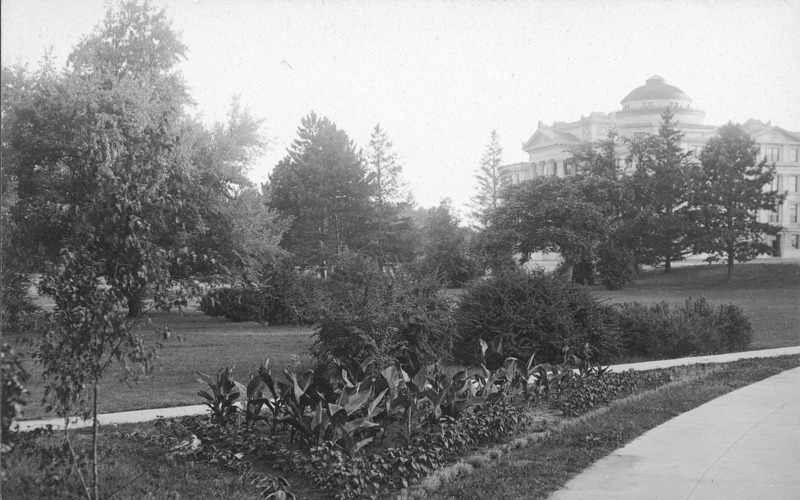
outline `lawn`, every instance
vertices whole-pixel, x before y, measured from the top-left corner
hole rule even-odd
[[[174,332],[159,353],[159,368],[152,377],[131,386],[119,380],[118,374],[108,374],[101,384],[100,411],[107,412],[197,404],[202,402],[195,392],[203,387],[193,379],[195,370],[213,373],[226,366],[234,366],[236,380],[247,380],[247,374],[269,358],[273,367],[280,368],[289,365],[291,355],[300,355],[304,365],[312,363],[307,353],[313,341],[311,328],[299,326],[262,326],[255,323],[233,323],[194,312],[181,313],[154,313],[153,322],[168,327]],[[600,299],[612,302],[632,302],[651,303],[661,301],[679,303],[691,296],[708,298],[711,303],[734,303],[742,307],[751,320],[754,330],[752,349],[759,349],[800,345],[800,265],[749,263],[735,266],[735,280],[728,282],[723,265],[707,266],[703,265],[674,268],[671,274],[652,272],[644,273],[638,281],[619,291],[608,291],[599,286],[592,287],[592,293]],[[43,393],[40,371],[28,358],[26,365],[33,375],[29,387],[31,394],[24,418],[41,418],[47,416],[39,402]],[[144,336],[151,341],[162,341],[154,332],[144,331]]]
[[[213,373],[226,366],[232,366],[237,380],[247,380],[249,374],[270,357],[270,365],[279,370],[290,364],[292,355],[299,355],[302,363],[307,365],[312,361],[307,353],[312,343],[310,327],[297,326],[262,326],[253,322],[235,323],[206,316],[200,312],[177,313],[154,313],[153,322],[172,331],[170,339],[166,342],[152,330],[143,329],[142,335],[149,343],[162,342],[163,346],[158,355],[158,367],[152,376],[132,385],[119,380],[120,371],[109,373],[101,382],[100,413],[199,404],[203,403],[196,392],[203,387],[194,379],[194,370]],[[25,366],[33,375],[29,388],[31,394],[24,418],[41,418],[47,416],[39,402],[44,394],[39,369],[27,358]],[[17,347],[24,353],[25,347]]]
[[[752,349],[765,349],[800,345],[800,265],[790,264],[755,262],[735,265],[733,280],[728,280],[725,265],[698,265],[675,268],[668,274],[658,271],[645,272],[636,282],[618,291],[608,291],[600,285],[591,286],[593,296],[614,303],[628,302],[653,303],[664,301],[674,304],[682,303],[687,297],[704,297],[714,304],[733,303],[741,307],[750,319],[753,327]]]

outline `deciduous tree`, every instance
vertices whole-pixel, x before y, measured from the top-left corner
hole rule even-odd
[[[566,263],[569,275],[574,264],[585,261],[594,261],[597,255],[597,248],[606,231],[606,219],[600,208],[595,204],[585,200],[578,178],[541,178],[533,181],[511,186],[505,194],[504,201],[491,215],[486,238],[495,242],[494,249],[495,253],[517,254],[521,263],[526,262],[534,252],[558,252]]]

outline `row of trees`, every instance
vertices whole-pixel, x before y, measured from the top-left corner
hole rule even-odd
[[[718,136],[710,139],[698,158],[681,148],[682,133],[677,127],[668,108],[663,114],[658,134],[629,140],[620,138],[614,131],[596,144],[585,143],[571,153],[580,174],[565,178],[541,178],[508,187],[501,192],[502,203],[487,197],[491,183],[481,179],[483,197],[475,198],[482,210],[484,252],[493,267],[506,263],[513,254],[523,263],[535,252],[557,252],[562,256],[569,275],[574,265],[582,264],[595,267],[607,285],[619,288],[643,265],[661,266],[669,273],[672,264],[692,253],[707,253],[712,261],[724,259],[731,277],[735,261],[743,262],[773,250],[768,239],[779,233],[782,228],[759,220],[759,213],[775,209],[783,197],[769,187],[775,174],[774,166],[758,160],[758,149],[749,135],[741,126],[730,124],[720,127]],[[484,159],[481,174],[491,177],[490,162]],[[622,143],[629,152],[624,160],[617,154]],[[486,153],[494,151],[494,137]],[[632,172],[625,171],[625,164],[632,166]]]
[[[380,267],[418,259],[431,271],[466,281],[470,270],[463,253],[467,236],[448,202],[428,211],[415,209],[401,178],[401,166],[384,131],[376,125],[366,154],[356,148],[347,135],[328,119],[312,114],[303,119],[296,140],[263,187],[248,181],[248,169],[264,148],[260,120],[253,117],[234,98],[227,120],[208,126],[191,114],[192,100],[178,68],[187,50],[163,12],[146,3],[128,1],[111,7],[104,21],[78,43],[61,69],[48,58],[33,72],[24,67],[2,67],[2,161],[0,209],[2,264],[2,331],[7,335],[22,328],[21,318],[31,311],[27,296],[31,274],[40,274],[39,292],[54,299],[55,309],[38,319],[35,358],[42,367],[48,406],[59,415],[96,416],[101,379],[115,362],[132,378],[149,371],[156,351],[140,337],[136,324],[148,309],[186,305],[188,296],[199,293],[198,284],[251,284],[267,281],[278,265],[329,267],[346,248],[375,258]],[[91,469],[79,473],[88,498],[98,498],[97,423],[94,419]]]

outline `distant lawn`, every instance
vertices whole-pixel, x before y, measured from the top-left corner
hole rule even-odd
[[[735,265],[733,280],[728,280],[725,265],[699,265],[675,268],[668,274],[658,271],[645,272],[638,281],[618,291],[608,291],[600,285],[591,286],[592,294],[599,299],[615,303],[629,302],[652,303],[664,301],[674,304],[682,303],[687,297],[704,297],[714,304],[733,303],[741,307],[750,318],[754,331],[752,349],[765,349],[800,345],[800,265],[776,263],[748,263]]]
[[[119,380],[119,372],[110,372],[101,383],[100,413],[199,404],[202,400],[195,392],[203,387],[194,380],[194,370],[213,373],[227,366],[235,366],[234,375],[237,380],[247,383],[249,372],[254,371],[268,358],[275,372],[290,364],[290,355],[297,354],[306,365],[311,362],[307,353],[312,343],[310,327],[297,326],[262,326],[252,322],[236,323],[209,317],[197,312],[190,312],[182,316],[178,312],[153,314],[153,322],[161,326],[168,326],[174,333],[159,352],[159,365],[153,376],[131,386]],[[26,419],[48,417],[40,403],[43,393],[41,371],[26,354],[25,366],[33,375],[29,385],[30,395],[24,415]],[[150,344],[164,341],[150,330],[143,330],[142,335]],[[27,347],[17,346],[18,351],[25,352]]]

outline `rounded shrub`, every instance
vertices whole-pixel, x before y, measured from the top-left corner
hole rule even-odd
[[[321,282],[322,293],[315,306],[316,340],[313,353],[321,365],[328,364],[334,357],[344,361],[354,361],[358,363],[372,357],[375,361],[374,366],[387,366],[399,360],[408,349],[426,363],[449,357],[453,345],[454,331],[451,303],[442,291],[442,284],[433,276],[415,274],[400,267],[391,273],[381,272],[372,260],[353,254],[344,254],[337,262],[329,278]]]
[[[468,366],[480,361],[479,340],[489,343],[500,337],[503,341],[504,355],[526,359],[535,352],[537,362],[561,362],[565,347],[579,348],[588,343],[594,348],[599,359],[607,359],[619,354],[622,343],[615,325],[613,310],[592,297],[585,288],[569,281],[565,277],[540,271],[515,270],[473,281],[460,298],[456,313],[458,340],[454,350],[455,360]]]
[[[752,325],[740,307],[733,304],[721,305],[714,307],[703,298],[688,298],[684,304],[672,307],[666,302],[648,305],[637,303],[624,303],[617,306],[617,324],[625,339],[626,351],[631,355],[654,359],[663,359],[741,351],[749,347],[752,335]]]

